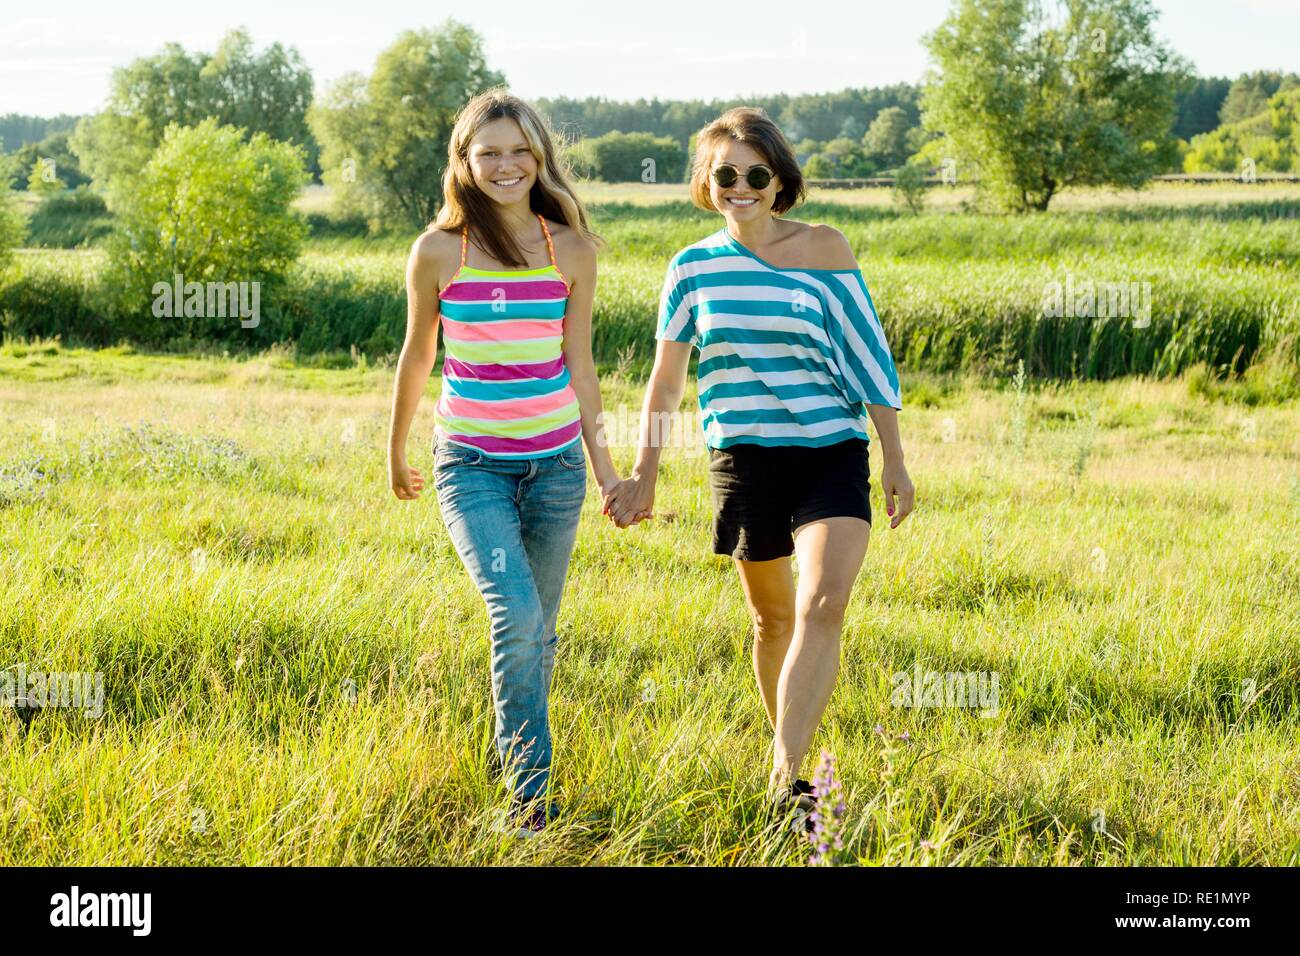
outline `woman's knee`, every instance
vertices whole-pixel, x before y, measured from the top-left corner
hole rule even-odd
[[[808,593],[799,596],[797,612],[800,619],[810,624],[837,627],[841,626],[847,610],[851,592],[847,589],[829,588],[815,588]]]
[[[795,610],[792,604],[785,602],[771,602],[759,604],[751,604],[750,611],[756,638],[760,643],[773,642],[782,642],[788,640],[793,631],[795,620]]]
[[[491,634],[494,644],[518,646],[536,645],[539,650],[546,643],[545,622],[542,609],[536,599],[495,600],[488,598],[487,603]]]

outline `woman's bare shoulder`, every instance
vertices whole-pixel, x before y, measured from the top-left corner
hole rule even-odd
[[[423,260],[440,261],[454,254],[458,262],[461,239],[459,233],[432,227],[416,238],[411,250],[412,256]]]
[[[595,244],[582,231],[562,222],[554,222],[547,220],[548,227],[551,232],[553,240],[558,244],[562,242],[568,244],[573,248],[589,247],[595,249]]]
[[[562,223],[553,223],[547,222],[558,255],[579,263],[594,262],[597,249],[595,242],[579,230]]]
[[[822,224],[812,224],[794,220],[784,220],[788,230],[786,240],[789,257],[805,263],[807,268],[835,270],[856,269],[858,264],[847,238],[837,228]]]
[[[806,240],[809,253],[818,264],[818,268],[837,270],[854,269],[858,267],[856,257],[847,238],[835,227],[823,224],[806,225],[808,231]]]
[[[431,227],[413,241],[407,267],[408,283],[413,282],[423,288],[434,288],[440,290],[449,281],[460,266],[460,238],[458,234]]]

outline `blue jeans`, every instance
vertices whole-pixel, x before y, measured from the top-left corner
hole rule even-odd
[[[434,438],[434,483],[443,516],[458,554],[484,600],[489,617],[496,747],[508,782],[519,800],[543,797],[547,789],[551,759],[548,701],[557,638],[556,621],[586,487],[586,459],[580,442],[552,456],[533,459],[493,458],[470,448]]]

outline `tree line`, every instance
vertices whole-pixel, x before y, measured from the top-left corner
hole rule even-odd
[[[809,178],[861,177],[890,170],[912,191],[907,204],[917,210],[925,174],[941,167],[976,185],[980,204],[1015,211],[1046,209],[1061,190],[1077,186],[1140,186],[1156,173],[1178,168],[1226,168],[1257,160],[1262,168],[1295,168],[1299,154],[1295,74],[1260,71],[1237,79],[1197,78],[1187,63],[1157,38],[1152,0],[952,0],[947,18],[924,39],[931,65],[922,83],[808,95],[747,98],[783,125]],[[199,181],[233,196],[255,196],[236,171],[275,178],[273,203],[264,195],[246,213],[278,237],[272,261],[290,261],[298,233],[273,218],[291,215],[284,184],[317,179],[330,186],[336,215],[365,220],[373,230],[420,228],[433,219],[440,201],[442,169],[455,114],[472,94],[508,82],[488,61],[481,37],[468,26],[450,19],[436,28],[404,31],[378,57],[370,74],[347,73],[316,95],[310,70],[296,49],[276,43],[259,50],[246,30],[233,30],[212,53],[189,51],[173,42],[114,71],[105,107],[69,128],[67,116],[52,121],[46,136],[3,157],[0,183],[24,179],[29,190],[54,198],[66,188],[92,189],[120,223],[116,255],[146,271],[164,261],[148,250],[165,234],[174,266],[191,238],[209,259],[221,250],[221,229],[179,236],[174,222],[149,225],[141,210],[176,208],[157,201],[159,183]],[[555,98],[538,101],[565,141],[564,157],[580,175],[609,180],[680,181],[688,172],[695,130],[740,100],[638,101]],[[231,153],[224,172],[202,153],[178,155],[176,143]],[[6,129],[24,138],[46,132],[23,118],[8,117]],[[10,246],[16,220],[11,211],[1,216]]]
[[[839,138],[859,139],[884,110],[901,109],[913,128],[919,123],[921,85],[903,83],[877,88],[858,88],[818,94],[782,95],[706,100],[677,100],[645,99],[617,101],[599,97],[575,98],[538,98],[537,104],[561,134],[571,139],[595,138],[611,132],[633,131],[672,139],[682,146],[708,121],[734,105],[758,105],[777,120],[795,141],[827,142]],[[1300,75],[1278,71],[1258,71],[1233,78],[1190,76],[1176,88],[1173,137],[1189,142],[1195,137],[1261,115],[1274,95],[1300,85]],[[75,164],[75,159],[66,149],[67,138],[82,117],[64,114],[48,118],[11,113],[0,115],[0,141],[21,156],[20,178],[26,179],[37,156],[59,155]],[[284,107],[272,101],[268,106],[277,111]],[[58,163],[60,169],[73,169],[65,163]]]
[[[848,89],[830,93],[684,101],[649,99],[615,101],[602,98],[540,98],[537,103],[564,139],[574,145],[571,157],[578,174],[613,181],[634,181],[643,178],[642,159],[654,158],[661,181],[673,181],[685,167],[695,131],[733,105],[759,105],[790,133],[800,162],[812,179],[861,178],[894,170],[929,141],[920,124],[921,85],[904,83],[885,87]],[[1194,143],[1197,137],[1246,122],[1259,123],[1275,96],[1300,86],[1300,75],[1278,71],[1255,71],[1235,78],[1188,76],[1176,85],[1172,138],[1188,144],[1170,171],[1239,170],[1243,152],[1253,151],[1232,133]],[[81,116],[44,118],[10,113],[0,117],[0,143],[10,145],[11,176],[37,190],[54,178],[62,188],[74,188],[92,181],[68,143]],[[279,120],[272,124],[252,123],[258,131],[275,132],[266,126],[292,129],[307,148],[309,171],[314,181],[321,182],[320,148],[305,121],[305,110],[296,92],[311,75],[304,66],[282,100],[274,87],[264,87],[260,105]],[[126,69],[123,95],[113,97],[128,113],[142,74],[168,72],[177,57],[188,58],[188,72],[202,72],[202,57],[171,48],[158,55],[137,61]],[[249,76],[275,67],[251,54],[251,41],[242,31],[222,43],[239,47],[250,64]],[[172,114],[207,115],[201,103],[177,104]],[[165,85],[148,83],[149,97],[167,96]],[[1275,150],[1252,150],[1274,157]]]

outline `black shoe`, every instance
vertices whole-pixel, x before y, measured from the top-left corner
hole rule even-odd
[[[770,795],[770,811],[772,816],[788,824],[793,831],[810,833],[815,829],[811,814],[816,807],[812,785],[808,781],[796,779],[793,784],[783,787]]]
[[[27,696],[17,697],[13,704],[15,711],[20,723],[21,734],[25,737],[29,730],[32,722],[37,713],[41,710],[41,705]]]
[[[548,802],[543,798],[513,802],[510,817],[513,836],[525,839],[531,839],[540,835],[559,814],[559,809],[556,803],[552,801]]]
[[[548,822],[546,812],[543,807],[534,807],[529,810],[518,813],[513,817],[513,835],[518,838],[525,839],[531,839],[540,835],[544,830]]]

